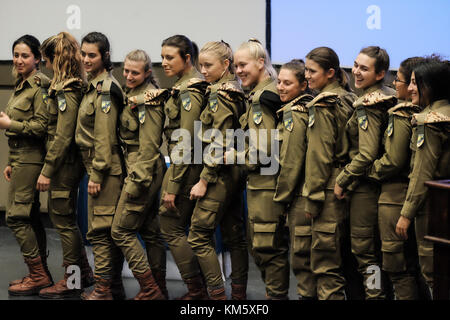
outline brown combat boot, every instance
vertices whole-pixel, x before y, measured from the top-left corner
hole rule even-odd
[[[224,287],[222,285],[221,287],[217,287],[213,289],[208,289],[210,300],[227,300],[227,296],[226,296]]]
[[[167,301],[169,298],[168,291],[166,285],[166,272],[160,271],[161,270],[156,270],[152,272],[155,280],[159,287],[163,295],[164,295]]]
[[[185,279],[185,282],[187,286],[188,290],[188,292],[184,295],[181,297],[175,299],[177,300],[209,300],[209,298],[206,286],[205,286],[201,276],[199,275],[198,275],[193,278]]]
[[[164,296],[154,278],[150,269],[143,274],[133,274],[138,281],[140,286],[140,290],[133,300],[166,300],[165,296]]]
[[[85,248],[83,247],[81,252],[81,256],[79,264],[81,273],[81,288],[86,288],[91,286],[94,285],[95,281],[92,269],[89,264],[86,253]]]
[[[48,254],[44,256],[41,255],[42,265],[43,263],[44,269],[52,282],[53,284],[53,280],[48,268],[47,261]],[[21,279],[19,279],[13,280],[9,282],[9,286],[16,285],[22,283],[25,279],[30,277],[30,274],[27,275]]]
[[[39,292],[39,297],[46,299],[67,299],[80,298],[80,295],[82,291],[81,287],[78,289],[74,288],[70,289],[67,285],[67,281],[70,275],[66,272],[69,265],[68,263],[64,263],[63,267],[65,267],[64,279],[61,280],[54,285],[50,287],[43,289]]]
[[[94,289],[90,294],[85,293],[81,294],[81,299],[86,300],[113,300],[113,297],[111,291],[111,286],[112,280],[110,279],[104,279],[98,276],[94,275],[95,282]]]
[[[246,292],[247,286],[247,284],[236,284],[232,283],[231,286],[232,291],[231,292],[231,296],[232,300],[247,300]]]
[[[21,282],[10,286],[8,291],[10,295],[19,296],[25,296],[34,295],[38,294],[41,289],[51,286],[53,283],[51,279],[45,270],[44,266],[42,262],[42,258],[39,256],[33,259],[29,258],[25,258],[25,262],[29,269],[29,276],[25,277]]]

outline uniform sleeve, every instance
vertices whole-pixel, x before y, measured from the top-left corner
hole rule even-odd
[[[45,177],[51,178],[65,160],[71,144],[74,138],[79,105],[81,100],[81,92],[71,91],[65,91],[64,95],[66,102],[66,109],[62,111],[58,109],[58,117],[55,137],[45,157],[42,173]]]
[[[226,129],[233,129],[233,117],[232,106],[228,106],[226,105],[234,103],[230,101],[224,101],[224,98],[218,95],[218,104],[217,111],[211,114],[213,118],[213,129],[220,131],[223,139],[208,139],[203,132],[203,143],[208,145],[212,148],[210,152],[212,156],[212,161],[204,161],[204,165],[200,177],[205,180],[209,183],[216,183],[218,178],[218,172],[223,165],[214,160],[216,156],[214,152],[215,149],[220,150],[225,150],[226,136]],[[206,109],[207,112],[211,112],[210,111]]]
[[[280,153],[280,163],[281,167],[279,175],[277,179],[277,183],[274,197],[274,201],[288,203],[292,202],[293,198],[304,168],[305,156],[307,143],[306,139],[307,123],[307,114],[303,119],[298,112],[292,112],[294,124],[291,133],[283,127],[283,135]]]
[[[358,143],[359,149],[357,154],[353,158],[351,162],[345,166],[344,170],[339,175],[336,179],[337,184],[341,187],[345,189],[356,180],[360,177],[365,175],[369,168],[377,158],[379,150],[383,120],[382,110],[379,110],[374,107],[369,108],[365,108],[368,121],[368,125],[366,130],[362,129],[358,124],[358,137],[359,141]]]
[[[44,137],[47,131],[48,116],[47,111],[46,103],[44,102],[42,94],[40,88],[38,87],[33,96],[33,117],[29,120],[25,121],[21,121],[11,120],[11,124],[8,130],[20,134],[24,136],[33,137]]]
[[[139,134],[139,149],[136,161],[131,167],[129,177],[129,181],[127,182],[125,191],[133,196],[138,197],[142,191],[150,187],[155,166],[160,154],[159,148],[161,144],[163,127],[165,118],[162,106],[146,105],[145,108],[145,119],[144,123],[140,125]]]
[[[315,107],[315,121],[313,126],[307,129],[308,148],[306,153],[305,176],[305,185],[303,191],[303,196],[306,197],[305,211],[316,217],[320,213],[325,197],[325,190],[332,172],[334,156],[335,145],[337,138],[337,124],[333,115],[329,108]]]
[[[417,213],[423,206],[427,197],[428,191],[428,187],[423,183],[434,179],[434,174],[440,158],[446,137],[436,128],[425,124],[425,141],[422,147],[417,148],[415,155],[414,162],[405,201],[401,211],[401,215],[411,220],[417,215]]]
[[[381,158],[376,160],[368,173],[368,177],[379,181],[388,179],[400,171],[405,165],[409,159],[410,153],[409,149],[411,133],[411,126],[408,118],[394,115],[393,125],[394,129],[391,137],[387,137],[385,144],[385,152]]]
[[[195,91],[190,91],[189,95],[191,102],[191,109],[187,112],[182,106],[181,109],[180,130],[181,129],[187,130],[190,134],[191,140],[191,146],[190,150],[192,156],[194,153],[193,143],[194,135],[194,121],[199,120],[200,115],[202,110],[203,98],[203,94],[199,92]],[[186,174],[190,164],[181,163],[179,164],[172,163],[169,169],[169,175],[170,175],[167,187],[167,193],[172,194],[179,194],[181,186],[183,179]],[[191,160],[194,157],[190,157]]]
[[[111,106],[109,112],[105,113],[101,108],[101,94],[97,98],[96,105],[94,131],[94,157],[92,161],[92,170],[90,178],[95,183],[101,184],[106,171],[112,168],[112,155],[115,139],[116,141],[116,133],[118,114],[119,110],[122,109],[122,101],[114,95],[111,95]]]

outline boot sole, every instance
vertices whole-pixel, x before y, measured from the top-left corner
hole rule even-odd
[[[17,292],[8,290],[8,294],[12,296],[28,296],[39,295],[39,291],[53,285],[53,283],[51,284],[33,289],[33,290]]]
[[[68,299],[81,299],[81,296],[82,290],[78,290],[76,289],[72,291],[74,292],[69,292],[56,295],[46,294],[45,293],[43,294],[39,293],[39,297],[46,299],[52,299],[57,300],[57,299],[61,300]]]

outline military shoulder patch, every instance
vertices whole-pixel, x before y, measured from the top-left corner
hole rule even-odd
[[[218,108],[218,93],[216,90],[215,92],[211,92],[209,96],[208,103],[209,108],[213,113],[217,112]]]
[[[357,116],[359,127],[364,130],[367,130],[368,126],[368,119],[365,108],[362,106],[358,106],[356,109]]]
[[[58,109],[62,112],[64,112],[66,109],[67,105],[65,97],[64,91],[60,90],[62,91],[58,91],[56,95],[57,99]]]
[[[139,121],[142,125],[145,121],[146,106],[144,104],[140,104],[138,107],[138,115]]]
[[[189,111],[190,111],[192,106],[191,105],[191,100],[189,91],[184,91],[180,93],[181,103],[184,110]]]

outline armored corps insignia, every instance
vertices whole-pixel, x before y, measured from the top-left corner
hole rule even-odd
[[[105,100],[107,101],[102,101],[101,108],[101,109],[104,113],[108,113],[110,111],[111,105],[111,101]]]
[[[262,120],[262,112],[254,112],[253,115],[253,120],[255,124],[260,124]]]
[[[138,116],[139,120],[139,121],[142,125],[145,121],[145,105],[140,105],[138,110],[139,110]]]
[[[286,130],[291,131],[292,131],[293,127],[293,122],[292,118],[287,118],[289,119],[286,119],[282,122],[284,122],[284,127],[285,125]]]
[[[191,109],[191,100],[188,92],[186,92],[181,94],[181,99],[183,108],[187,111],[190,111]]]
[[[425,140],[424,127],[424,125],[419,125],[417,128],[418,132],[417,141],[417,147],[420,148],[423,144]]]
[[[66,105],[66,100],[63,94],[59,94],[57,95],[58,107],[61,112],[62,112],[66,110],[67,103]]]
[[[392,135],[393,131],[393,115],[390,115],[389,118],[388,126],[387,131],[387,135],[390,137]]]

